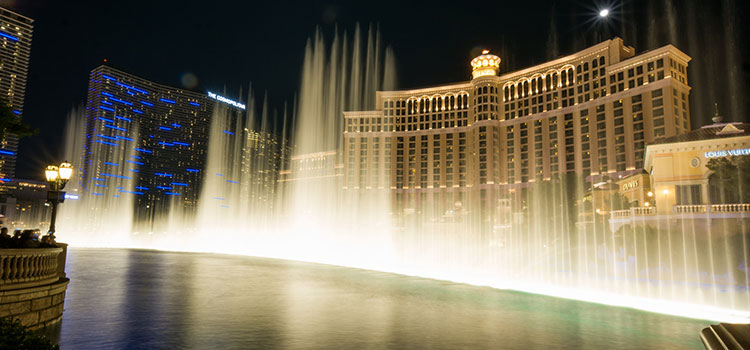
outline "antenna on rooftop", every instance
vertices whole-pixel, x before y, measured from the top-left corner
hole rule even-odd
[[[716,124],[720,123],[722,121],[723,117],[719,115],[718,107],[718,103],[715,103],[715,113],[713,117],[712,116],[712,121]]]

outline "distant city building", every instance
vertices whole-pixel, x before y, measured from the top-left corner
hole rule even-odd
[[[625,46],[620,38],[615,38],[553,61],[498,76],[501,59],[485,51],[471,62],[472,77],[471,81],[435,87],[398,91],[379,91],[376,96],[377,110],[345,112],[344,153],[344,188],[358,190],[390,189],[403,210],[417,209],[429,202],[438,214],[462,202],[500,203],[512,192],[519,196],[530,183],[549,180],[567,173],[585,176],[608,174],[612,179],[642,167],[646,144],[687,132],[690,128],[687,73],[688,55],[669,45],[637,55],[632,47]]]
[[[291,157],[288,168],[280,172],[280,177],[279,182],[289,185],[293,183],[301,183],[313,185],[317,182],[324,181],[334,181],[338,183],[343,179],[343,165],[337,162],[337,151],[321,152],[295,155]]]
[[[29,18],[0,7],[0,103],[9,105],[12,111],[20,117],[23,113],[24,103],[32,40],[33,20]],[[0,139],[0,178],[6,179],[15,177],[16,160],[18,147],[18,138],[12,134],[6,134],[4,138]]]
[[[173,209],[194,210],[197,205],[206,161],[210,120],[216,104],[232,113],[239,113],[244,109],[244,105],[212,93],[204,94],[162,85],[103,65],[93,70],[90,75],[89,90],[86,108],[86,131],[85,152],[80,169],[80,181],[81,195],[87,196],[89,201],[109,207],[112,200],[130,196],[134,201],[136,221],[151,220]]]
[[[3,193],[0,194],[0,225],[8,227],[11,229],[18,228],[38,228],[45,232],[48,227],[50,216],[50,207],[46,205],[47,199],[48,184],[46,182],[30,180],[14,179],[3,183]],[[73,200],[77,199],[76,194],[68,194],[67,198]]]
[[[242,191],[245,198],[249,198],[249,202],[269,209],[274,207],[282,166],[288,161],[290,153],[289,147],[284,140],[280,140],[278,136],[265,132],[261,132],[245,129],[244,132],[245,140],[242,150]]]

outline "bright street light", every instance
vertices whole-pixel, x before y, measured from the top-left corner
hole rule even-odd
[[[607,9],[603,9],[599,12],[599,16],[603,18],[608,16],[609,12],[609,10]]]
[[[65,198],[65,192],[62,190],[70,179],[73,173],[73,165],[66,161],[57,166],[53,165],[47,166],[45,170],[45,177],[49,184],[49,189],[47,195],[48,203],[52,203],[52,212],[51,216],[49,234],[54,239],[56,217],[58,204],[64,202]]]
[[[73,171],[73,165],[66,161],[59,165],[59,175],[62,180],[67,181],[71,178]]]
[[[57,166],[51,165],[45,169],[45,176],[48,182],[52,183],[56,182],[59,178],[59,169]]]

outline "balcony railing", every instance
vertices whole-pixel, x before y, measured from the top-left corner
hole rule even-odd
[[[624,218],[629,217],[631,216],[631,212],[628,208],[628,210],[620,210],[612,211],[610,212],[611,216],[612,219],[619,218]]]
[[[750,203],[742,203],[740,204],[714,204],[710,205],[710,211],[713,213],[750,213]]]
[[[706,213],[707,211],[707,205],[675,205],[673,208],[673,213],[678,214],[695,214]]]
[[[623,210],[611,211],[611,219],[615,219],[626,218],[636,216],[647,216],[656,215],[656,208],[652,207],[634,207],[629,209]]]
[[[31,248],[29,249],[0,249],[0,290],[7,290],[33,287],[53,283],[59,279],[58,268],[58,255],[63,252],[63,248]]]
[[[641,216],[644,215],[655,215],[656,213],[656,208],[652,207],[635,207],[630,209],[634,216],[635,215]]]
[[[750,213],[750,203],[740,203],[738,204],[721,204],[699,205],[677,205],[673,207],[673,212],[676,214],[697,214],[714,213],[718,214],[737,213]]]

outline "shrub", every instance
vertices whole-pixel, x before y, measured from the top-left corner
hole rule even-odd
[[[51,350],[59,350],[59,345],[54,344],[46,337],[29,330],[22,326],[18,320],[12,320],[9,318],[2,318],[0,321],[0,350]]]

